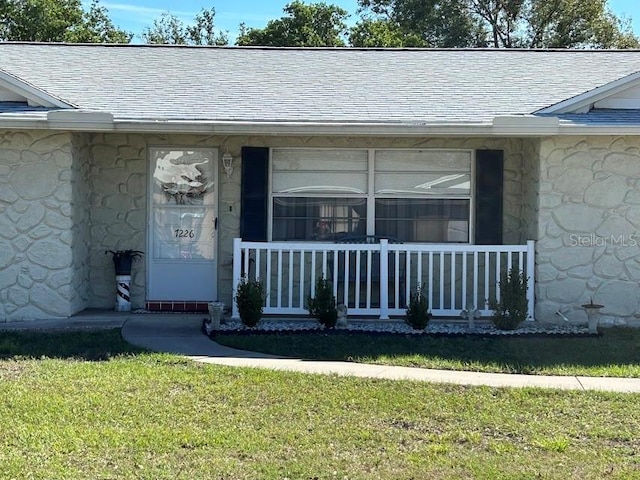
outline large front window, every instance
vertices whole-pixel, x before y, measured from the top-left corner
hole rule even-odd
[[[375,235],[405,242],[469,243],[470,231],[472,153],[468,151],[429,150],[299,149],[273,149],[272,154],[272,165],[271,239],[276,240],[315,240],[334,241],[354,236]]]

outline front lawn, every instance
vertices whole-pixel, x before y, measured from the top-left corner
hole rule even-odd
[[[248,335],[218,334],[215,340],[222,344],[236,348],[307,359],[340,360],[369,363],[454,370],[464,370],[488,372],[536,374],[626,377],[640,377],[640,329],[611,328],[602,330],[603,335],[598,337],[522,337],[518,338],[498,337],[417,337],[406,335],[370,335],[339,333],[285,334],[252,334]]]
[[[175,356],[146,353],[125,344],[115,332],[46,335],[30,333],[11,334],[0,332],[0,343],[3,347],[0,367],[0,478],[67,479],[362,479],[637,478],[640,473],[640,408],[640,395],[524,389],[505,389],[434,385],[416,382],[361,379],[202,365]],[[61,353],[54,351],[57,344],[66,345]],[[42,350],[32,348],[33,342],[40,342]]]

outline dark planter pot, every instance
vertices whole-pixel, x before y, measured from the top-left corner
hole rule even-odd
[[[131,250],[122,250],[120,251],[107,251],[104,253],[111,253],[115,268],[116,276],[131,275],[133,261],[143,256],[143,252],[139,251]]]
[[[104,253],[111,253],[115,268],[116,276],[116,297],[115,310],[119,312],[127,312],[131,310],[130,287],[130,279],[133,261],[143,256],[143,252],[133,250],[105,251]]]
[[[114,257],[113,259],[117,276],[124,275],[130,275],[132,270],[133,257],[122,257],[118,258]]]

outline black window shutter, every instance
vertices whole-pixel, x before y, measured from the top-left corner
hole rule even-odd
[[[503,234],[503,176],[504,154],[502,150],[476,150],[476,179],[475,216],[475,244],[482,245],[501,245]]]
[[[241,215],[240,236],[245,241],[267,241],[268,209],[268,195],[269,149],[261,147],[242,147],[241,201]]]

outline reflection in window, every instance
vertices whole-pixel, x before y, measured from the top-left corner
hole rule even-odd
[[[213,184],[213,179],[209,178],[205,172],[211,168],[210,164],[212,160],[205,152],[195,151],[167,150],[169,151],[158,150],[153,178],[155,187],[164,195],[165,201],[160,203],[174,203],[179,205],[190,204],[202,204],[205,194],[212,190]]]
[[[284,198],[274,198],[273,207],[273,240],[319,240],[332,241],[350,235],[364,235],[366,231],[366,199],[328,198],[282,197]]]
[[[465,199],[392,199],[387,198],[376,200],[375,234],[379,236],[388,236],[404,242],[431,242],[435,243],[468,242],[469,234],[469,223],[470,201]]]
[[[271,169],[272,220],[272,240],[312,240],[335,241],[347,236],[377,235],[405,242],[469,243],[470,230],[473,154],[467,150],[399,149],[273,149]]]

